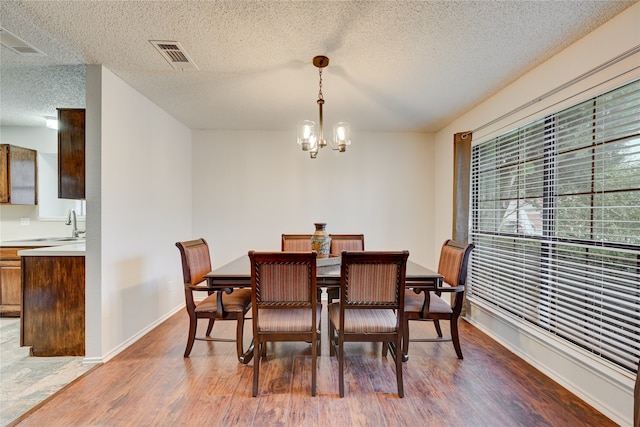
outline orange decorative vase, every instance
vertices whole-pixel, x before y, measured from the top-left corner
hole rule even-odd
[[[318,258],[325,258],[329,257],[331,239],[326,230],[326,223],[314,223],[316,229],[311,239],[311,248],[318,253]]]

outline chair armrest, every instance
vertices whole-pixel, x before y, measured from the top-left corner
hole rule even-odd
[[[453,287],[450,286],[436,288],[435,291],[436,293],[441,292],[453,292],[457,293],[459,292],[463,292],[465,288],[465,286],[461,285]]]
[[[219,291],[227,293],[225,294],[230,294],[232,293],[234,289],[233,287],[229,287],[221,288],[219,287],[211,288],[207,286],[199,285],[193,285],[185,284],[184,287],[189,290],[196,291],[208,291],[209,293],[210,294],[216,291]]]
[[[456,318],[460,313],[463,301],[464,295],[465,285],[454,286],[447,286],[438,288],[433,292],[440,297],[443,292],[447,293],[451,293],[455,295],[452,299],[451,303],[451,307],[454,313],[457,313]],[[428,301],[428,295],[427,298]]]
[[[198,285],[192,285],[186,284],[184,285],[185,289],[187,289],[193,291],[210,291],[213,289],[211,289],[206,286]]]

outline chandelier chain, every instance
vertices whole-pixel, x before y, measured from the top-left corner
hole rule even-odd
[[[323,100],[322,85],[322,68],[319,68],[319,89],[318,98],[319,100]]]

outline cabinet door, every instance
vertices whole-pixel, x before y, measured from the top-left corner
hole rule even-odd
[[[68,199],[85,199],[85,109],[58,109],[58,197]]]
[[[7,247],[0,247],[0,316],[15,317],[20,316],[21,306],[22,283],[21,266],[20,258],[17,254],[19,250],[29,248]]]
[[[0,147],[1,156],[0,157],[0,203],[4,203],[28,205],[37,205],[37,151],[21,147],[5,144]]]
[[[10,204],[37,205],[37,151],[21,147],[14,146],[10,146],[9,169],[11,190],[10,191]]]
[[[9,203],[9,186],[8,163],[8,154],[9,146],[3,144],[0,148],[0,203]]]
[[[0,290],[3,305],[20,305],[21,301],[21,269],[19,260],[14,262],[3,262],[0,266]]]

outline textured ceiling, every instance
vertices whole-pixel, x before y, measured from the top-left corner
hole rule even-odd
[[[329,56],[330,64],[322,74],[326,122],[349,121],[354,130],[397,131],[435,131],[632,5],[635,1],[616,1],[272,1],[1,1],[1,26],[47,54],[43,57],[21,57],[3,46],[0,55],[0,116],[2,126],[43,126],[45,115],[55,115],[55,107],[84,107],[84,64],[101,64],[187,126],[194,129],[231,129],[282,130],[295,128],[297,120],[317,118],[318,73],[310,60],[319,53]],[[175,71],[154,48],[148,40],[178,41],[200,70]]]

